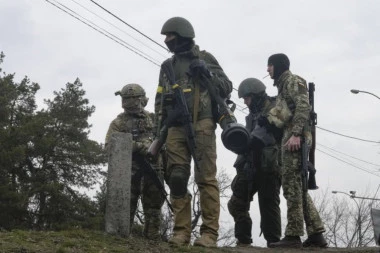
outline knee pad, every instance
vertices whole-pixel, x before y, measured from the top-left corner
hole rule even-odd
[[[189,170],[183,167],[174,167],[169,177],[169,186],[171,193],[171,195],[175,196],[177,198],[182,198],[186,195],[187,191],[187,186],[190,174]]]
[[[229,201],[228,202],[228,208],[229,212],[234,218],[234,219],[238,220],[248,215],[249,208],[251,203],[240,199],[233,195]]]

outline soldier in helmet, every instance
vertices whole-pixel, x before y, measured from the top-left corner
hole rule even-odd
[[[279,157],[280,157],[280,150],[281,130],[276,128],[270,129],[266,129],[259,126],[259,122],[262,116],[266,114],[275,104],[275,98],[269,97],[266,93],[266,87],[261,81],[255,78],[248,78],[242,81],[238,89],[238,94],[239,98],[243,98],[250,112],[246,119],[246,128],[251,134],[251,143],[248,150],[243,154],[239,155],[234,165],[236,169],[237,173],[231,185],[233,194],[228,203],[228,210],[233,217],[235,222],[235,235],[238,247],[249,247],[252,242],[251,229],[252,231],[252,221],[249,213],[250,203],[253,199],[253,197],[257,192],[261,218],[260,227],[268,244],[279,241],[281,236],[280,189],[281,185]]]
[[[278,242],[270,244],[270,247],[277,248],[323,247],[327,247],[327,243],[322,234],[325,230],[318,212],[309,194],[302,189],[301,172],[300,166],[302,157],[301,141],[304,140],[307,145],[311,145],[312,138],[308,122],[311,108],[309,102],[307,85],[305,80],[301,77],[293,74],[289,71],[290,63],[289,58],[283,53],[271,55],[268,59],[267,70],[272,79],[274,79],[274,86],[278,87],[277,105],[279,105],[278,109],[268,114],[268,122],[283,127],[284,131],[284,135],[282,139],[282,180],[283,194],[287,202],[287,216],[288,222],[285,231],[285,237]],[[302,245],[300,237],[304,235],[304,221],[305,221],[308,238]]]
[[[175,81],[184,92],[187,105],[192,116],[192,121],[195,130],[196,156],[200,168],[194,170],[194,177],[200,192],[200,201],[202,220],[200,231],[201,236],[194,241],[194,246],[215,247],[218,236],[220,207],[219,190],[216,178],[216,138],[215,134],[216,122],[213,116],[214,103],[205,85],[207,81],[216,88],[222,98],[226,98],[232,91],[232,84],[213,55],[205,51],[201,51],[194,41],[195,34],[192,26],[189,21],[181,17],[173,17],[166,21],[162,27],[161,34],[165,35],[165,42],[168,48],[174,55],[165,61],[173,66]],[[168,182],[170,189],[170,195],[171,203],[174,209],[174,223],[173,234],[168,243],[175,245],[186,245],[190,243],[191,231],[191,201],[192,197],[187,188],[188,183],[191,172],[191,155],[188,146],[182,118],[179,117],[171,123],[167,132],[166,144],[168,155]],[[155,103],[155,112],[158,117],[157,124],[162,126],[173,110],[173,104],[166,100],[173,92],[173,88],[170,84],[168,78],[161,67]]]
[[[143,169],[133,160],[134,154],[140,154],[145,156],[153,138],[153,121],[154,115],[144,109],[149,99],[146,97],[145,90],[138,84],[131,83],[124,86],[121,91],[116,92],[115,95],[120,95],[122,99],[122,107],[125,111],[119,114],[110,124],[106,137],[105,144],[106,148],[113,132],[133,133],[132,167],[131,190],[130,221],[132,225],[137,207],[138,199],[141,197],[145,220],[144,227],[144,236],[153,240],[158,240],[161,238],[159,229],[160,227],[161,208],[164,202],[164,198],[159,189],[154,183],[151,177],[145,174]],[[156,170],[157,174],[162,181],[163,177],[163,167],[161,157],[159,157],[153,166]]]

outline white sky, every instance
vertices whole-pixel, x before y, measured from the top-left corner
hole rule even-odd
[[[368,94],[352,94],[349,89],[358,89],[380,95],[380,83],[378,79],[380,68],[380,1],[368,0],[315,0],[265,1],[243,0],[232,1],[220,0],[203,1],[135,0],[98,0],[97,2],[122,19],[164,46],[163,37],[160,33],[163,23],[172,16],[183,16],[192,23],[196,34],[195,41],[201,48],[210,52],[215,56],[236,88],[247,77],[263,78],[266,74],[267,59],[271,54],[281,52],[290,56],[291,71],[316,84],[315,107],[318,117],[318,126],[343,134],[369,140],[380,141],[380,100]],[[121,89],[125,84],[135,82],[144,86],[150,99],[147,109],[152,111],[154,96],[158,81],[159,67],[109,39],[43,0],[0,0],[0,49],[6,56],[2,69],[8,73],[16,73],[16,81],[20,81],[25,75],[42,86],[37,96],[41,110],[44,99],[53,97],[53,91],[59,90],[79,76],[91,105],[96,105],[96,111],[89,121],[93,124],[90,138],[103,143],[109,123],[122,111],[120,97],[115,97],[114,92]],[[317,129],[317,148],[361,168],[354,167],[316,150],[317,183],[322,190],[357,191],[357,195],[375,192],[380,182],[380,145],[346,138]],[[61,3],[152,57],[159,64],[171,55],[104,11],[88,0],[49,0],[56,4]],[[236,171],[231,167],[236,156],[224,148],[220,140],[220,130],[218,126],[218,166],[229,171],[232,177]],[[259,219],[256,198],[252,206],[254,244],[264,245],[263,237],[257,238],[259,232]],[[268,77],[263,79],[269,95],[276,95],[277,91],[272,85],[273,81]],[[231,217],[224,211],[220,221],[223,227],[226,221],[231,227]],[[374,164],[364,163],[326,148],[327,147]],[[236,115],[240,123],[244,123],[244,113],[237,111]],[[232,97],[239,105],[243,105],[235,90]],[[106,19],[112,26],[89,12],[83,7]],[[285,200],[282,198],[282,207],[285,212]]]

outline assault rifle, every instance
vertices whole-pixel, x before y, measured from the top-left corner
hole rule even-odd
[[[308,159],[309,157],[308,166],[309,175],[308,182],[308,189],[311,190],[315,190],[319,188],[316,184],[316,180],[315,176],[316,172],[315,165],[315,159],[316,137],[317,114],[314,109],[314,98],[315,84],[313,83],[309,83],[308,92],[309,90],[309,102],[311,106],[310,116],[309,123],[311,129],[312,139],[312,144],[310,149],[308,153]]]
[[[175,76],[171,60],[167,60],[161,65],[161,69],[168,79],[173,91],[174,91],[173,98],[173,105],[174,110],[172,112],[164,122],[163,126],[160,130],[159,138],[156,139],[148,149],[148,155],[155,157],[162,146],[165,142],[166,137],[164,133],[167,131],[168,127],[173,121],[178,119],[178,118],[182,119],[183,125],[184,126],[187,138],[187,144],[190,152],[194,160],[195,167],[199,170],[200,169],[199,162],[196,155],[196,151],[195,132],[193,127],[192,118],[187,105],[185,96],[182,89],[179,85],[175,83]]]
[[[133,160],[139,164],[143,169],[146,175],[150,176],[156,186],[160,191],[166,202],[170,210],[174,213],[173,208],[167,197],[168,193],[166,192],[164,184],[162,182],[158,176],[154,168],[151,164],[152,163],[148,162],[144,156],[139,154],[133,154]]]
[[[308,177],[309,168],[308,153],[309,153],[308,146],[304,137],[302,137],[301,142],[302,157],[301,160],[301,172],[302,188],[304,192],[307,192],[308,188],[309,190],[309,186],[308,181],[311,179],[309,178]]]

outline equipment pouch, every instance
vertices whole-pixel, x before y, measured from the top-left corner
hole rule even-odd
[[[261,162],[261,170],[264,172],[268,173],[272,173],[278,171],[280,167],[278,162],[279,148],[276,146],[267,146],[269,147],[265,147],[262,149]]]
[[[276,105],[270,110],[267,117],[269,122],[269,123],[273,124],[278,128],[282,129],[288,123],[292,116],[292,113],[287,104],[285,100],[286,99],[280,98],[282,97],[277,97],[276,101]]]

